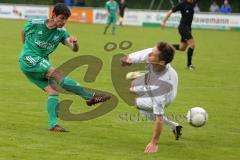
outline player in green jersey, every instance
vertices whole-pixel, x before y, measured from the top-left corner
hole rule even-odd
[[[33,19],[28,21],[24,27],[22,34],[22,40],[24,44],[21,54],[19,58],[19,64],[20,68],[30,81],[46,92],[48,94],[47,107],[49,118],[48,129],[49,131],[64,132],[68,131],[61,127],[57,124],[58,102],[59,93],[56,88],[52,87],[51,82],[56,82],[65,90],[73,93],[85,99],[88,106],[90,106],[110,99],[111,97],[107,95],[98,95],[94,93],[88,91],[83,88],[79,83],[72,79],[68,77],[61,71],[55,68],[50,62],[48,57],[57,47],[61,43],[66,46],[70,48],[72,51],[76,52],[80,49],[76,37],[70,36],[67,31],[63,28],[68,18],[71,14],[70,10],[62,3],[57,3],[54,8],[52,17],[48,19]]]
[[[119,12],[119,8],[118,3],[114,0],[109,0],[108,2],[107,0],[105,7],[107,10],[108,17],[107,22],[107,24],[104,31],[104,34],[106,34],[108,29],[111,24],[112,24],[112,32],[113,36],[115,33],[115,29],[116,23],[118,19]]]

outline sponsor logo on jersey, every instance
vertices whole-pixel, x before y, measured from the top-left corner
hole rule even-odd
[[[55,46],[50,43],[43,41],[38,40],[34,42],[36,43],[34,44],[36,44],[40,47],[46,49],[53,49],[54,47]]]
[[[54,36],[53,40],[55,41],[59,39],[59,36]]]
[[[39,31],[38,34],[40,34],[40,35],[44,33],[41,31]]]

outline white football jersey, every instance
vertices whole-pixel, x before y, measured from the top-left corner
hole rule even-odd
[[[169,63],[168,65],[167,63],[165,71],[159,72],[155,72],[154,73],[152,64],[148,64],[147,67],[148,72],[146,75],[139,77],[132,82],[132,86],[131,90],[138,94],[139,96],[136,100],[136,104],[139,109],[146,110],[152,110],[154,114],[159,115],[163,115],[164,113],[164,107],[168,105],[176,98],[178,85],[178,76],[176,72]],[[149,48],[127,55],[131,59],[132,63],[148,63],[148,56],[152,51],[153,48]]]

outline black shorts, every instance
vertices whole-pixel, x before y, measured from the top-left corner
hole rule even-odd
[[[191,27],[184,25],[179,25],[178,29],[179,33],[181,36],[181,42],[185,42],[185,43],[189,40],[193,38],[191,31]]]

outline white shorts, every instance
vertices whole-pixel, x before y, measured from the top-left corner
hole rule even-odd
[[[144,114],[144,116],[148,115],[150,117],[154,116],[155,117],[154,115],[163,115],[164,113],[164,108],[170,104],[174,99],[172,92],[158,92],[162,94],[152,96],[154,95],[149,94],[149,90],[156,89],[156,87],[161,90],[163,88],[159,88],[159,86],[153,86],[155,85],[150,86],[146,86],[144,80],[144,76],[141,76],[133,81],[131,90],[135,92],[139,97],[137,97],[135,103],[141,114]]]

